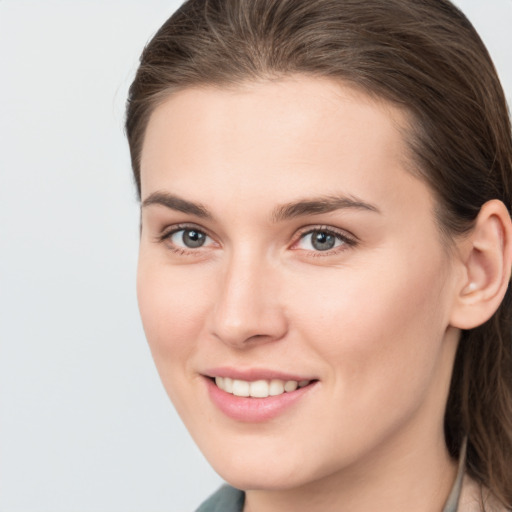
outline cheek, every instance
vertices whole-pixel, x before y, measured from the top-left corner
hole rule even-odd
[[[166,374],[173,375],[173,369],[183,366],[195,349],[194,340],[198,339],[202,328],[205,322],[205,316],[208,282],[199,275],[194,278],[190,274],[169,266],[146,264],[142,258],[139,263],[137,279],[137,293],[140,313],[146,336],[156,365],[163,380]]]
[[[308,292],[295,288],[292,295],[295,309],[294,318],[298,319],[298,331],[306,333],[305,338],[320,359],[329,362],[331,372],[338,389],[350,390],[360,403],[385,393],[407,388],[415,392],[428,385],[439,355],[443,338],[447,325],[447,296],[445,292],[446,272],[446,262],[441,254],[412,258],[404,262],[403,251],[390,255],[387,265],[383,258],[376,262],[367,261],[360,268],[340,269],[334,280],[328,276],[315,282],[316,293],[311,293],[312,287],[304,283]]]

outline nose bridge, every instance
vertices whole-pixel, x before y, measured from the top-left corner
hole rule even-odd
[[[268,259],[258,254],[247,247],[233,251],[227,260],[218,286],[214,308],[212,333],[224,342],[237,347],[246,346],[248,342],[275,340],[281,338],[286,330],[286,321],[283,308],[279,301],[279,285],[278,272]]]

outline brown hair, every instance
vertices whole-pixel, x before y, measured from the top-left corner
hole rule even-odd
[[[453,236],[470,230],[482,205],[492,198],[501,199],[510,211],[512,204],[512,139],[506,101],[489,54],[475,30],[463,14],[447,0],[189,0],[165,23],[143,51],[139,68],[129,93],[126,125],[135,179],[140,196],[140,157],[146,127],[151,113],[172,91],[196,85],[225,85],[295,74],[333,78],[404,107],[411,115],[413,122],[407,138],[419,173],[437,195],[437,217],[444,234]],[[507,506],[512,505],[512,294],[510,288],[496,314],[481,327],[462,333],[456,358],[445,417],[446,444],[451,454],[457,457],[464,437],[468,435],[467,472]]]

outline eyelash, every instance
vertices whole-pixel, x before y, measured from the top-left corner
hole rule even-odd
[[[343,243],[339,246],[324,251],[316,250],[306,250],[312,257],[319,257],[330,256],[349,249],[356,246],[358,242],[357,238],[346,232],[339,231],[331,227],[321,225],[319,226],[310,226],[299,231],[297,236],[291,244],[292,248],[298,244],[308,235],[315,233],[323,233],[335,237],[336,240]],[[213,239],[204,229],[194,225],[188,224],[178,224],[169,229],[164,231],[157,238],[157,242],[166,243],[167,247],[173,252],[179,255],[198,255],[199,251],[202,247],[186,249],[182,247],[178,247],[170,241],[173,235],[181,231],[195,231],[202,234],[208,238]]]

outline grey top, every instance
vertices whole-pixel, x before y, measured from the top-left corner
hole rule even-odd
[[[224,485],[200,506],[195,512],[242,512],[245,499],[245,493],[228,485]]]
[[[243,508],[245,499],[245,493],[228,485],[224,485],[198,508],[195,512],[243,512]],[[442,512],[457,512],[458,508],[458,504],[461,492],[466,456],[466,448],[467,442],[465,440],[462,446],[459,461],[458,473],[447,501]]]

